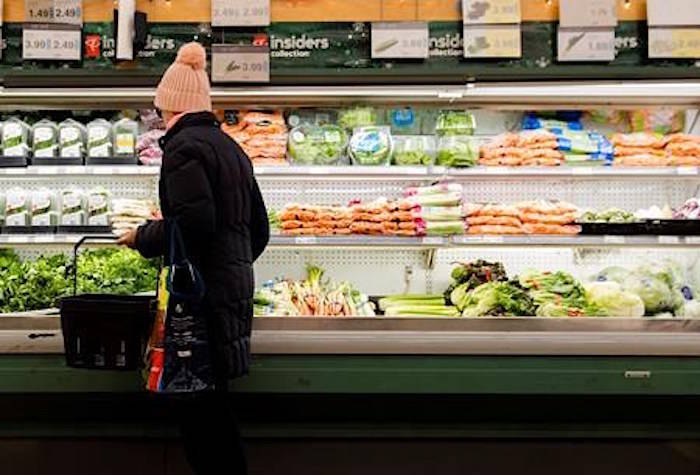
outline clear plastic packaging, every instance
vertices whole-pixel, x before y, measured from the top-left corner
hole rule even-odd
[[[97,119],[87,124],[87,156],[92,157],[111,157],[113,148],[112,125],[109,121],[103,119]]]
[[[43,119],[35,123],[32,129],[32,135],[33,155],[36,157],[56,157],[58,150],[58,126],[53,122],[47,119]]]
[[[29,142],[29,137],[30,127],[22,120],[15,118],[10,118],[3,124],[2,133],[2,141],[3,155],[9,157],[27,157],[30,149]]]
[[[55,193],[45,188],[44,188],[31,192],[31,226],[54,226],[58,224],[58,212],[57,199]]]
[[[70,158],[82,157],[85,150],[86,132],[85,126],[76,121],[71,119],[67,119],[58,125],[59,137],[59,141],[60,157]]]
[[[293,129],[289,135],[288,149],[290,158],[293,163],[301,165],[332,165],[337,163],[343,155],[348,143],[348,136],[344,129],[334,125],[315,126],[309,125],[303,125]]]
[[[377,125],[377,113],[375,109],[371,107],[364,107],[360,106],[343,110],[338,114],[338,125],[348,130],[354,130],[357,128]]]
[[[460,136],[469,135],[473,135],[476,128],[476,122],[474,116],[469,112],[465,110],[442,110],[439,114],[436,121],[435,133],[439,136],[447,136],[456,135]]]
[[[399,136],[394,138],[394,150],[392,158],[392,165],[411,166],[430,165],[434,163],[435,155],[435,141],[433,137],[425,136]]]
[[[29,207],[30,205],[29,194],[24,188],[15,187],[8,190],[5,199],[5,226],[28,226],[30,222]]]
[[[390,132],[390,128],[385,126],[379,127],[374,127],[361,127],[355,129],[348,148],[350,157],[354,165],[358,165],[363,166],[368,165],[372,166],[377,165],[389,165],[393,151],[393,140]]]
[[[114,123],[113,127],[114,147],[114,156],[125,156],[127,157],[136,155],[136,142],[138,134],[138,123],[128,118],[124,118]]]
[[[74,187],[61,191],[60,206],[61,213],[60,224],[64,226],[83,226],[86,222],[86,200],[85,193],[79,188]]]
[[[420,134],[421,128],[421,111],[418,110],[411,107],[404,107],[400,108],[386,109],[386,121],[390,126],[393,135],[416,135]]]
[[[88,194],[87,201],[87,205],[88,211],[87,216],[87,224],[90,226],[110,226],[111,198],[111,194],[107,190],[99,188],[91,190]]]
[[[453,135],[451,136],[443,136],[438,139],[435,165],[442,166],[455,167],[455,168],[476,166],[479,158],[479,147],[478,142],[473,136],[463,136]]]

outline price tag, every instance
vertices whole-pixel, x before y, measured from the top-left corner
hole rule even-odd
[[[300,236],[295,238],[295,244],[300,245],[314,245],[318,243],[318,239],[314,236]]]
[[[700,27],[694,28],[649,28],[649,58],[700,58]]]
[[[700,245],[700,236],[689,236],[685,238],[685,242],[688,244],[693,245]]]
[[[558,33],[558,61],[563,62],[588,61],[596,61],[609,62],[615,60],[615,33],[613,28],[601,29],[559,28]]]
[[[572,175],[580,175],[589,176],[593,175],[593,168],[589,167],[573,167],[571,171],[572,171]]]
[[[647,21],[649,26],[683,26],[700,25],[700,11],[697,0],[647,0]]]
[[[624,236],[605,235],[603,241],[607,244],[625,244],[626,240]]]
[[[677,170],[678,175],[689,176],[693,176],[698,175],[698,168],[696,167],[678,167]]]
[[[463,18],[463,23],[468,24],[497,24],[520,23],[522,19],[521,11],[520,0],[462,0]]]
[[[677,236],[658,236],[658,240],[659,244],[672,245],[676,245],[680,243],[680,238]]]
[[[382,22],[380,23],[372,23],[371,46],[371,50],[372,58],[385,59],[424,59],[428,57],[429,53],[429,32],[427,22],[394,22],[390,23]]]
[[[508,167],[498,166],[486,166],[484,169],[487,174],[504,175],[506,175],[510,173],[510,169]]]
[[[49,23],[62,24],[83,25],[83,15],[82,0],[25,0],[25,22],[34,23]]]
[[[51,25],[25,24],[23,28],[23,42],[22,59],[28,60],[80,61],[81,57],[82,46],[81,44],[82,34],[80,26],[62,25]]]
[[[504,237],[499,235],[484,235],[483,238],[483,242],[497,244],[503,243],[504,241]]]
[[[28,242],[28,240],[26,236],[18,235],[10,235],[8,236],[7,237],[7,243],[12,244],[23,244]]]
[[[37,174],[42,175],[55,175],[59,173],[59,169],[58,167],[42,166],[37,168]]]
[[[519,58],[522,56],[521,36],[521,30],[519,25],[482,25],[478,26],[464,25],[464,58]]]
[[[422,239],[422,244],[426,245],[435,246],[439,246],[443,244],[443,238],[437,237],[425,237],[423,238]]]
[[[616,0],[559,0],[559,23],[561,27],[616,27],[618,23],[617,14],[617,7]]]
[[[263,46],[244,46],[222,45],[212,45],[212,79],[214,82],[225,83],[243,82],[248,83],[266,83],[270,81],[270,56],[269,47]]]
[[[270,26],[270,0],[212,0],[212,10],[211,14],[212,22],[212,26],[216,27],[237,26]]]

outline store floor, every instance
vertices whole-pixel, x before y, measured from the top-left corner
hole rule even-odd
[[[352,475],[356,474],[371,475],[455,475],[508,474],[512,473],[546,475],[607,475],[696,475],[700,473],[700,442],[588,441],[487,441],[431,440],[427,441],[315,440],[254,440],[249,443],[250,475]],[[181,449],[176,441],[100,440],[28,439],[22,440],[0,440],[0,471],[3,475],[125,475],[190,475]]]

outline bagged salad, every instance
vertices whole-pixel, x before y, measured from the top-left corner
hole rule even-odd
[[[296,164],[303,165],[332,165],[337,163],[341,158],[348,143],[348,136],[343,128],[333,125],[313,126],[315,125],[302,125],[292,130],[289,136],[288,145],[288,150],[291,161]]]
[[[385,165],[389,164],[393,150],[393,141],[389,127],[361,127],[355,129],[349,144],[349,154],[354,165]]]
[[[29,144],[29,137],[30,127],[22,120],[13,117],[4,122],[2,130],[2,141],[3,155],[10,157],[26,157],[30,149]]]
[[[59,132],[59,137],[60,157],[82,157],[85,146],[86,130],[85,126],[71,119],[67,119],[59,124],[58,128]]]
[[[472,136],[456,135],[438,137],[437,150],[435,164],[439,166],[455,167],[456,168],[477,166],[479,157],[479,146],[476,140]]]
[[[474,131],[476,128],[476,122],[474,116],[466,110],[442,110],[439,114],[436,121],[435,132],[437,136],[450,136],[455,135],[459,136],[468,135],[473,135]]]
[[[24,188],[15,187],[8,190],[5,199],[5,226],[28,226],[30,222],[30,216],[29,212],[30,206],[30,200],[28,192]]]
[[[138,132],[138,124],[133,120],[126,118],[124,118],[114,123],[113,127],[114,147],[114,154],[118,156],[126,156],[128,157],[136,155],[136,143]]]
[[[42,188],[31,193],[31,226],[55,226],[58,221],[58,207],[56,195],[48,189]]]
[[[97,119],[87,124],[87,155],[90,157],[101,157],[103,158],[111,156],[113,147],[112,138],[112,124],[104,119]]]
[[[435,154],[435,142],[433,137],[423,136],[400,136],[394,138],[395,146],[392,161],[393,165],[430,165],[434,162]]]
[[[90,226],[110,226],[110,220],[111,196],[108,190],[98,188],[100,189],[94,189],[89,192],[87,198],[87,224]]]
[[[35,157],[54,157],[57,155],[58,147],[58,129],[55,123],[46,119],[42,119],[32,127],[32,142],[34,154]]]
[[[64,226],[80,226],[84,225],[86,221],[85,204],[85,194],[80,188],[72,187],[61,192],[60,201],[60,205],[61,215],[60,224]]]
[[[353,130],[357,128],[377,125],[378,122],[376,110],[371,107],[355,107],[340,111],[338,117],[338,125],[348,130]]]

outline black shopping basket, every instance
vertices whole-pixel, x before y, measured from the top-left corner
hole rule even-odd
[[[89,240],[114,240],[116,236],[85,236],[74,245],[72,270],[73,276],[73,296],[61,300],[60,311],[66,361],[68,366],[79,368],[109,370],[134,370],[142,365],[144,352],[154,315],[155,301],[154,296],[130,296],[95,294],[77,295],[78,250],[82,244]]]

